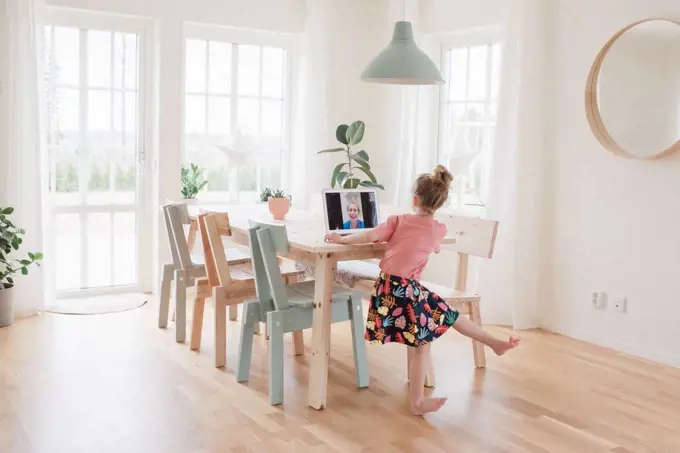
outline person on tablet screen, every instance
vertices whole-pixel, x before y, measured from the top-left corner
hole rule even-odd
[[[360,212],[360,208],[356,202],[349,202],[347,206],[347,213],[350,219],[343,224],[343,230],[354,229],[364,229],[364,222],[359,218]]]

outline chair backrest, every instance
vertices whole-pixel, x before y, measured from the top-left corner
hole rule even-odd
[[[170,219],[170,215],[168,211],[169,204],[165,204],[161,209],[168,238],[170,250],[172,255],[173,263],[175,269],[181,269],[181,264],[174,237],[172,226]]]
[[[226,286],[232,283],[231,275],[226,254],[222,240],[222,236],[230,236],[231,232],[229,220],[227,213],[206,212],[199,215],[199,226],[205,259],[206,272],[211,287]]]
[[[441,249],[453,251],[463,254],[490,259],[493,255],[498,226],[498,222],[493,220],[453,215],[445,214],[447,215],[436,216],[438,220],[446,225],[448,232],[447,236],[455,236],[455,243],[442,245]]]
[[[446,225],[448,234],[446,235],[455,237],[455,243],[442,245],[440,249],[451,251],[458,253],[458,263],[455,288],[460,291],[465,291],[467,287],[469,256],[474,256],[488,259],[492,259],[498,227],[498,222],[493,220],[445,214],[437,217],[437,219]]]
[[[250,220],[249,232],[250,246],[256,285],[257,296],[260,302],[263,314],[275,309],[282,310],[289,308],[289,303],[287,297],[287,291],[281,273],[277,252],[287,252],[289,247],[286,228],[282,225],[262,223]]]
[[[172,251],[175,267],[179,269],[189,269],[191,265],[190,253],[183,226],[191,223],[186,203],[178,203],[164,206],[164,212],[167,226],[169,224],[168,232],[171,239],[170,244]]]

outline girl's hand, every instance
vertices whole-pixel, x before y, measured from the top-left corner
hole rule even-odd
[[[327,242],[337,244],[342,244],[343,242],[343,236],[337,233],[330,233],[326,235],[324,239],[326,243]]]

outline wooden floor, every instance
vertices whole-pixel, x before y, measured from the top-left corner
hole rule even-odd
[[[333,326],[328,408],[321,412],[306,407],[308,356],[293,358],[289,339],[286,364],[286,404],[277,408],[267,403],[266,341],[257,339],[250,384],[236,384],[233,366],[236,360],[238,323],[230,323],[227,370],[215,370],[212,365],[210,334],[204,336],[204,350],[197,354],[174,342],[174,329],[160,330],[155,327],[156,303],[151,303],[137,311],[101,316],[48,315],[21,320],[11,328],[0,329],[0,453],[101,453],[316,452],[408,452],[519,453],[680,452],[680,371],[544,332],[524,332],[521,349],[503,358],[489,357],[486,371],[474,371],[469,343],[452,332],[436,342],[434,349],[438,386],[433,393],[451,398],[443,410],[422,420],[407,412],[404,351],[398,345],[368,346],[372,382],[368,390],[355,390],[349,325]],[[493,329],[496,333],[508,335],[507,329]]]

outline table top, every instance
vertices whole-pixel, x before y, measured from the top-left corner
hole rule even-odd
[[[324,241],[326,232],[324,216],[322,210],[303,210],[292,208],[283,221],[274,220],[268,209],[267,204],[261,203],[260,204],[238,205],[197,205],[189,206],[189,213],[193,218],[201,212],[228,212],[231,228],[241,234],[247,234],[250,219],[265,223],[286,225],[290,245],[293,248],[312,253],[330,253],[334,254],[350,252],[361,253],[376,253],[385,252],[387,244],[367,244],[355,245],[331,244]],[[389,215],[399,212],[395,207],[380,205],[381,218],[385,219]],[[442,243],[453,243],[456,239],[446,237]]]

